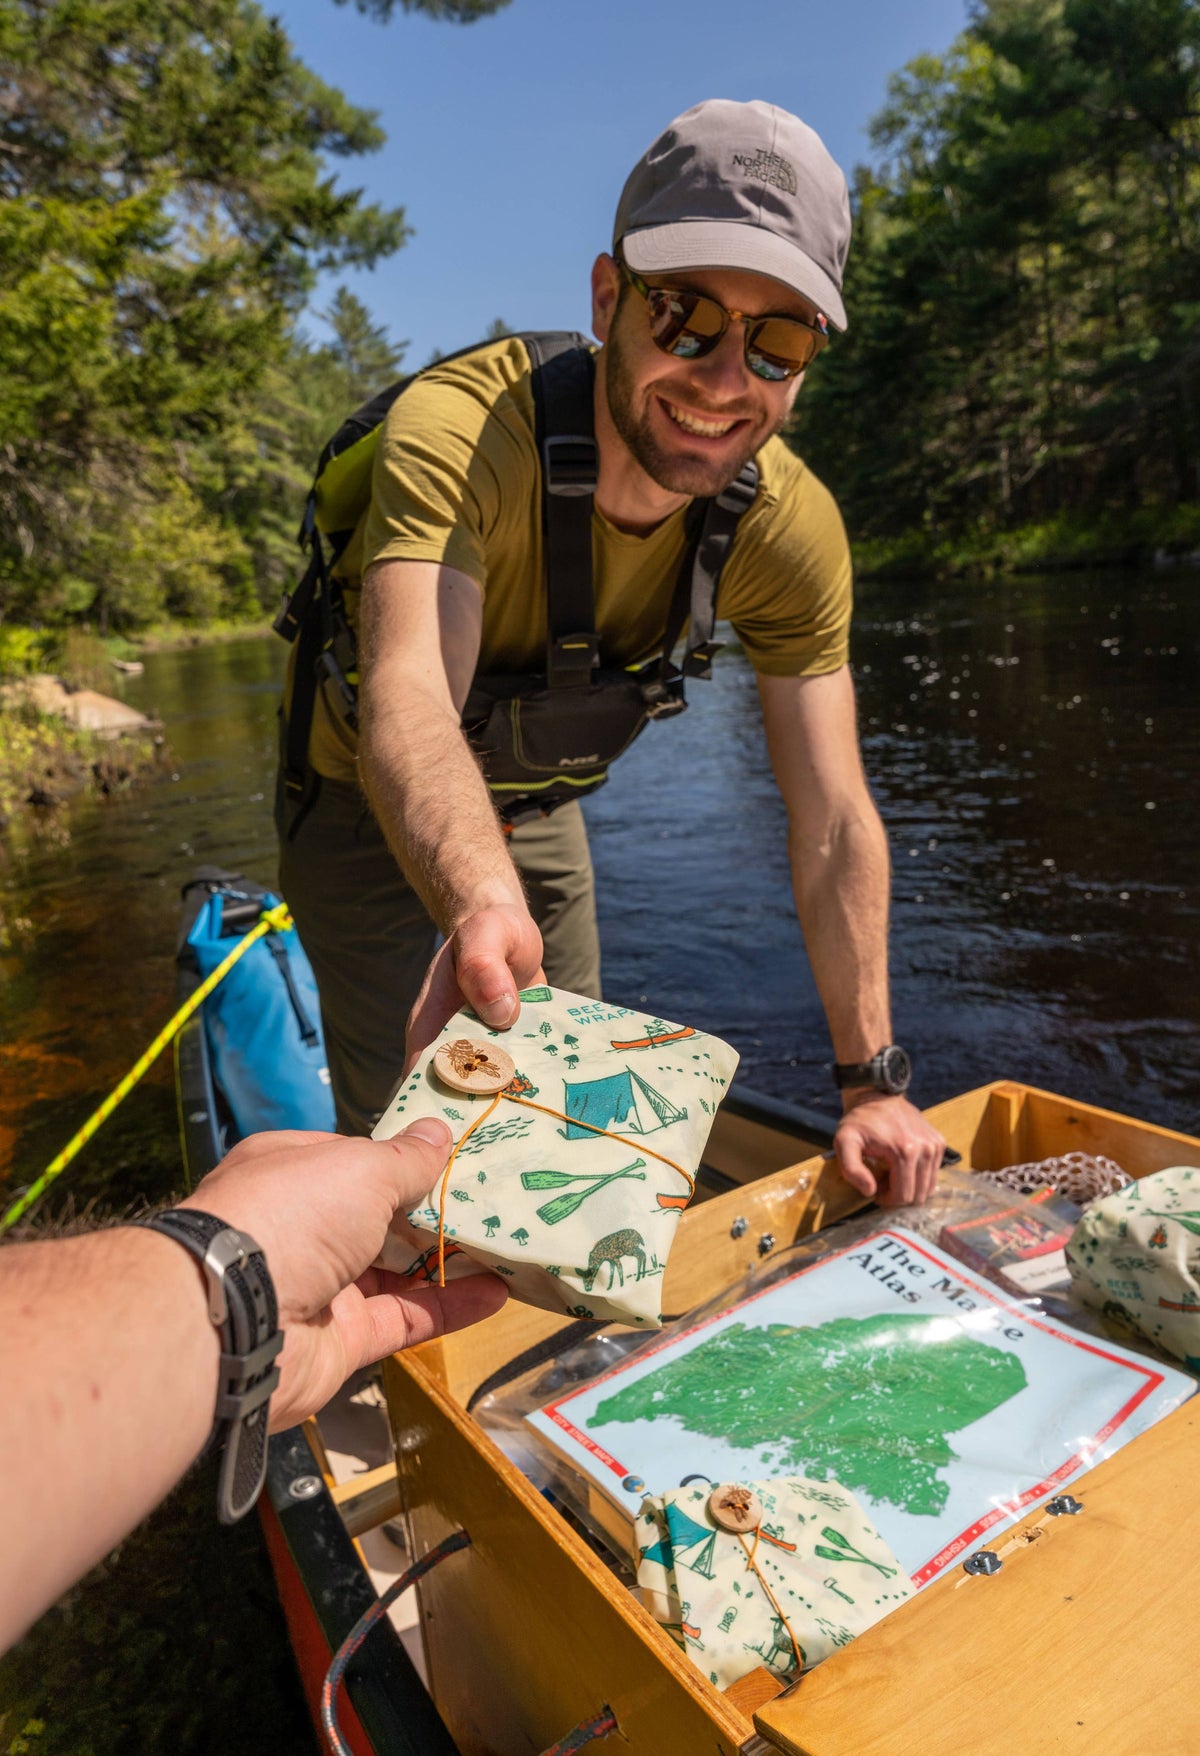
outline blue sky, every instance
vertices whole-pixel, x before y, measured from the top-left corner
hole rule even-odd
[[[365,301],[395,340],[407,339],[409,367],[478,339],[497,315],[514,328],[589,328],[588,277],[592,260],[609,243],[611,219],[623,181],[634,161],[673,116],[704,97],[763,98],[790,108],[816,128],[846,172],[868,156],[866,125],[885,99],[887,77],[919,53],[943,51],[965,24],[966,0],[841,0],[827,8],[802,0],[760,0],[752,7],[729,0],[612,0],[514,0],[498,14],[466,28],[400,12],[383,26],[332,0],[269,0],[306,63],[356,103],[378,111],[389,143],[371,158],[333,162],[343,187],[364,187],[374,199],[404,206],[414,235],[403,249],[371,273],[344,275],[324,282],[313,305],[319,309],[340,279]]]

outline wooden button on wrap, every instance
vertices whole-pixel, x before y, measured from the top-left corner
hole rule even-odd
[[[457,1039],[438,1048],[433,1058],[433,1068],[441,1082],[454,1091],[477,1095],[492,1095],[504,1089],[515,1076],[515,1063],[509,1055],[491,1044],[475,1040]]]
[[[762,1521],[763,1509],[759,1499],[747,1488],[737,1484],[722,1484],[715,1487],[708,1500],[708,1512],[714,1523],[721,1529],[735,1533],[745,1533],[757,1529]]]

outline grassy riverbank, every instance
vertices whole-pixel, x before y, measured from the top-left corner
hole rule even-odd
[[[269,624],[261,616],[253,620],[216,619],[204,624],[167,620],[153,625],[133,636],[102,636],[82,628],[46,631],[10,625],[0,628],[0,833],[21,806],[51,807],[87,790],[106,796],[131,785],[163,759],[162,739],[135,732],[115,737],[75,727],[56,714],[42,711],[26,694],[29,679],[40,672],[57,676],[70,690],[89,689],[109,696],[120,691],[120,665],[134,663],[145,653],[252,638],[270,633]]]
[[[15,812],[24,806],[43,807],[55,806],[82,792],[91,791],[106,796],[132,785],[161,759],[161,743],[147,736],[108,738],[70,726],[56,716],[41,714],[28,705],[0,708],[0,834]]]
[[[918,573],[944,579],[1009,573],[1074,571],[1085,567],[1100,568],[1178,564],[1200,553],[1200,504],[1185,504],[1167,508],[1145,507],[1086,516],[1067,515],[1005,531],[982,525],[952,534],[914,528],[895,536],[856,540],[852,543],[856,572],[861,578],[900,578]]]

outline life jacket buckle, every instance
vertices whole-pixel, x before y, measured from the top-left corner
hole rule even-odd
[[[542,456],[545,486],[548,494],[564,497],[580,497],[594,494],[598,478],[598,452],[594,438],[589,435],[548,435],[542,441]]]
[[[715,656],[725,645],[725,641],[710,640],[699,643],[688,651],[684,660],[683,670],[686,676],[709,681],[712,675],[712,661]]]
[[[599,663],[599,638],[594,632],[581,631],[562,635],[550,643],[548,657],[548,676],[552,686],[583,686],[590,682],[593,673]]]
[[[685,710],[687,705],[681,676],[676,675],[669,678],[653,677],[641,682],[641,691],[648,718],[657,720],[672,717]]]

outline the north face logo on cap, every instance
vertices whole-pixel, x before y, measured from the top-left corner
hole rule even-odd
[[[760,148],[754,155],[742,152],[732,154],[732,167],[745,175],[782,190],[789,195],[795,195],[797,191],[797,181],[793,166],[780,155]]]

